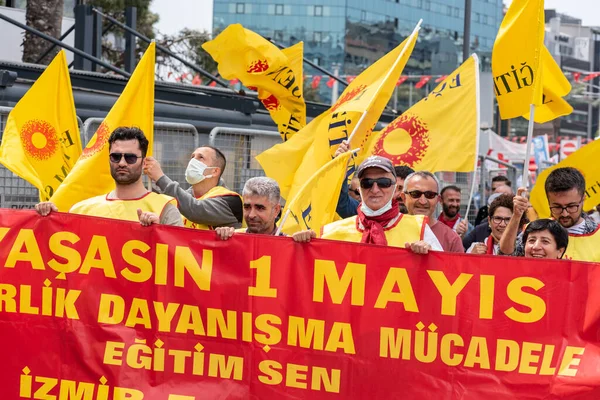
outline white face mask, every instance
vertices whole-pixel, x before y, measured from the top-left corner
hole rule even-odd
[[[202,162],[194,158],[192,158],[188,164],[185,172],[186,180],[190,185],[197,184],[205,179],[210,178],[214,175],[204,175],[205,170],[214,168],[216,167],[209,167]]]
[[[395,191],[395,187],[394,190],[390,199],[384,206],[377,210],[376,211],[371,209],[363,202],[361,206],[361,209],[366,217],[374,217],[379,216],[390,210],[392,208],[392,204],[394,197]]]

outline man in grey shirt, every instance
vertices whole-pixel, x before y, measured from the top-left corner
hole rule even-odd
[[[157,160],[151,157],[147,157],[144,171],[148,176],[164,193],[177,199],[179,209],[184,218],[184,226],[197,229],[207,230],[222,226],[241,227],[243,215],[241,196],[218,184],[226,166],[226,159],[222,152],[211,146],[203,146],[194,151],[185,173],[187,182],[192,186],[187,190],[182,189],[178,182],[173,181],[164,174]]]

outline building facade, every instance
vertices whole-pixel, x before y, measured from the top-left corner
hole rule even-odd
[[[462,47],[464,23],[464,0],[235,0],[214,0],[213,23],[213,34],[217,34],[230,24],[239,23],[245,27],[287,46],[303,41],[306,58],[329,70],[339,67],[340,75],[356,75],[404,40],[412,31],[419,19],[423,19],[419,40],[403,74],[424,75],[440,75],[452,72],[462,62]],[[471,49],[479,55],[484,70],[489,70],[493,43],[503,16],[502,0],[472,0],[471,29]],[[318,73],[305,66],[305,74]],[[415,93],[417,99],[420,93]]]
[[[594,137],[598,136],[599,121],[598,92],[599,78],[594,79],[588,83],[578,83],[574,77],[580,74],[581,80],[591,72],[600,71],[600,28],[595,28],[582,25],[582,20],[558,13],[554,10],[545,10],[546,27],[545,44],[548,49],[555,58],[567,76],[571,78],[573,88],[567,99],[573,108],[573,112],[569,115],[561,118],[558,134],[564,136]]]

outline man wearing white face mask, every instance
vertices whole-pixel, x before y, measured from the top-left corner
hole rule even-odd
[[[150,177],[164,193],[177,198],[179,209],[184,218],[184,226],[192,228],[206,230],[221,226],[241,227],[243,215],[242,202],[240,195],[218,184],[226,165],[226,159],[222,152],[212,146],[205,146],[196,149],[193,153],[185,173],[187,182],[192,185],[187,191],[181,188],[178,182],[173,181],[163,173],[159,163],[152,157],[147,158],[145,173]]]
[[[398,202],[395,194],[396,182],[395,170],[390,160],[379,156],[371,156],[361,163],[357,170],[356,175],[360,181],[360,191],[363,202],[358,206],[358,215],[328,224],[323,229],[322,239],[329,239],[410,248],[414,253],[425,254],[431,250],[442,251],[441,245],[427,224],[427,217],[420,215],[413,215],[403,214],[399,211]],[[294,233],[293,239],[298,242],[306,242],[316,235],[311,230]]]

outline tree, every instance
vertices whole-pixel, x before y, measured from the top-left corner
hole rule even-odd
[[[26,4],[26,25],[55,38],[59,38],[61,34],[64,0],[28,0]],[[23,43],[23,62],[34,63],[38,62],[38,59],[51,45],[48,41],[36,35],[26,31]],[[45,57],[39,62],[48,65],[61,48],[56,47]]]
[[[193,64],[212,74],[217,74],[217,64],[207,52],[201,46],[212,38],[209,32],[185,28],[174,35],[165,35],[156,42],[167,48],[174,53]],[[173,75],[178,80],[191,81],[197,72],[166,54],[157,54],[157,63],[169,76]]]

